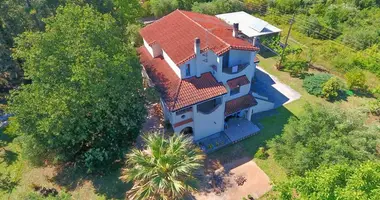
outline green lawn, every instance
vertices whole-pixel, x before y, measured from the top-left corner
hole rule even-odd
[[[25,197],[28,193],[33,192],[32,186],[33,184],[44,187],[51,188],[55,188],[59,191],[66,191],[72,194],[73,199],[89,199],[93,200],[108,199],[125,199],[125,193],[131,186],[131,184],[125,183],[120,180],[121,173],[120,164],[113,170],[103,175],[88,175],[84,172],[71,166],[64,166],[61,168],[46,166],[48,167],[33,167],[20,155],[20,147],[16,142],[14,142],[9,144],[5,149],[13,154],[12,159],[7,162],[0,162],[0,173],[9,172],[13,180],[19,180],[18,184],[14,189],[9,192],[2,192],[0,189],[0,199],[8,199],[12,200],[25,199]]]
[[[302,95],[300,99],[290,103],[277,109],[272,115],[258,119],[255,123],[260,123],[263,127],[258,134],[231,146],[222,149],[210,155],[211,158],[216,158],[224,162],[241,157],[248,157],[252,158],[260,146],[266,146],[267,142],[277,135],[280,135],[284,126],[287,122],[289,118],[293,116],[298,117],[303,111],[303,106],[307,103],[314,105],[324,105],[337,106],[343,109],[359,107],[364,106],[369,101],[373,99],[359,96],[350,96],[345,100],[333,102],[329,102],[324,99],[308,94],[302,86],[303,80],[298,78],[291,77],[289,73],[277,70],[274,66],[278,58],[273,57],[265,58],[259,55],[260,62],[259,65],[261,67],[271,74],[279,78],[280,81],[287,84]],[[260,168],[270,177],[271,181],[275,184],[287,180],[286,170],[274,159],[273,151],[270,149],[268,150],[269,156],[266,160],[258,159],[254,159]],[[272,191],[261,198],[266,199],[276,199],[276,192]]]

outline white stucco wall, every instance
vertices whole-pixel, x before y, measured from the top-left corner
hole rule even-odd
[[[144,40],[143,38],[144,46],[148,51],[152,57],[154,57],[153,54],[153,50],[145,40],[145,38]]]
[[[178,123],[180,122],[188,119],[193,118],[193,111],[189,111],[191,112],[182,113],[184,114],[177,115],[176,112],[172,112],[173,123],[171,124],[175,125],[173,124]],[[181,117],[184,115],[184,118]]]
[[[193,109],[194,115],[194,125],[193,129],[194,133],[194,140],[198,140],[213,134],[224,130],[224,120],[225,102],[223,101],[219,107],[213,112],[209,114],[204,114],[200,112],[195,111],[196,109]],[[196,106],[192,107],[196,108]]]
[[[224,98],[225,101],[229,101],[229,100],[238,98],[247,94],[250,93],[250,84],[246,84],[248,85],[244,85],[240,87],[240,92],[236,94],[231,96],[230,93],[230,89],[227,84],[227,87],[226,85],[227,93]]]
[[[214,52],[210,51],[208,51],[207,54],[204,54],[194,58],[190,60],[183,64],[179,67],[181,71],[181,77],[184,78],[188,78],[196,75],[197,70],[199,70],[199,73],[202,74],[208,72],[213,72],[213,68],[211,66],[213,65],[218,66],[217,56]],[[189,64],[190,64],[190,76],[186,76],[186,65]],[[197,69],[197,64],[198,63],[200,64]],[[216,77],[216,74],[213,75]],[[198,62],[197,61],[198,58]]]
[[[163,57],[168,64],[176,74],[179,77],[181,77],[181,71],[180,69],[173,61],[163,49],[162,52]]]
[[[252,51],[234,50],[230,50],[229,61],[229,66],[234,66],[239,64],[250,63],[251,55]]]

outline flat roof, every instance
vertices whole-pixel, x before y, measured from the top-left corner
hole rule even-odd
[[[240,12],[235,12],[216,15],[219,18],[231,25],[235,23],[239,23],[239,30],[247,36],[250,37],[254,37],[276,33],[278,33],[282,31],[282,30],[278,28],[259,18],[253,16],[243,11],[238,11]]]

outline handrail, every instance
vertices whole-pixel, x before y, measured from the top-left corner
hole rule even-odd
[[[220,103],[217,105],[212,109],[206,112],[202,111],[197,109],[197,111],[201,113],[206,115],[210,114],[216,110],[220,107],[222,103]]]
[[[249,63],[244,63],[246,64],[242,64],[238,65],[238,69],[237,72],[232,72],[232,68],[234,67],[226,67],[222,68],[222,72],[228,74],[235,74],[240,72],[247,68],[249,65]]]

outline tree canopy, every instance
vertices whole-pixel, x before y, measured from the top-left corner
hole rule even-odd
[[[344,111],[334,108],[329,108],[320,106],[314,107],[308,104],[304,108],[304,114],[300,115],[298,119],[294,117],[291,118],[284,128],[283,134],[275,138],[269,145],[274,151],[275,158],[292,173],[300,175],[304,174],[306,171],[314,169],[324,164],[343,163],[347,163],[359,161],[374,160],[379,158],[379,153],[376,148],[380,143],[379,127],[365,125],[363,115],[357,111]]]
[[[122,178],[127,181],[133,181],[135,186],[127,193],[129,199],[141,200],[146,199],[162,200],[181,199],[188,191],[193,191],[195,187],[193,174],[201,165],[204,157],[201,150],[193,145],[192,139],[182,135],[173,135],[168,138],[159,133],[147,133],[144,137],[145,146],[143,150],[134,149],[127,156],[127,165]]]
[[[25,74],[32,80],[32,84],[24,85],[18,90],[12,93],[9,112],[14,113],[16,117],[12,125],[21,137],[26,155],[33,161],[40,161],[44,159],[57,162],[64,161],[79,161],[84,163],[90,171],[101,166],[105,166],[115,159],[122,157],[122,150],[134,141],[144,120],[145,111],[139,63],[134,48],[124,42],[123,33],[110,14],[101,14],[88,5],[82,6],[70,4],[64,7],[60,6],[56,12],[56,16],[45,19],[46,27],[46,32],[26,32],[16,39],[16,46],[15,57],[24,61]]]
[[[375,162],[365,162],[361,164],[353,165],[344,164],[330,165],[323,166],[315,170],[306,173],[304,177],[293,177],[288,182],[279,185],[278,189],[281,194],[281,199],[358,199],[363,200],[376,199],[380,199],[380,162]]]

